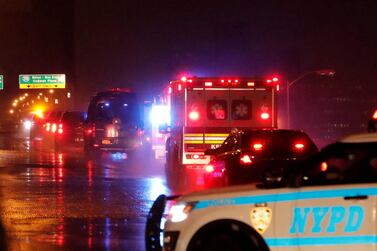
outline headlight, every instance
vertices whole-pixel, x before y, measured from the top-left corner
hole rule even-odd
[[[176,223],[179,222],[186,220],[189,214],[193,209],[195,205],[198,202],[186,202],[182,203],[179,203],[172,206],[169,213],[169,220]]]

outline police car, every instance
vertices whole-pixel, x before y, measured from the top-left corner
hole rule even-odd
[[[181,251],[228,250],[313,250],[377,250],[377,134],[361,134],[349,136],[325,148],[316,156],[299,164],[294,172],[287,175],[277,187],[266,184],[252,184],[199,192],[179,197],[167,197],[162,195],[155,201],[148,216],[146,230],[146,242],[147,250]],[[160,223],[164,215],[164,209],[169,199],[174,199],[174,205],[170,208],[165,225]],[[160,231],[164,234],[160,245]],[[160,225],[164,225],[161,231]]]

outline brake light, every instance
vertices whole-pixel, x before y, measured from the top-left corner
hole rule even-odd
[[[247,85],[249,87],[254,87],[255,86],[255,82],[248,82]]]
[[[57,127],[56,123],[53,123],[51,127],[51,132],[54,133],[57,131]]]
[[[262,112],[261,115],[261,119],[266,120],[270,118],[270,114],[267,112]]]
[[[63,124],[59,124],[59,126],[58,133],[61,134],[63,133]]]
[[[206,172],[210,173],[214,172],[214,166],[212,165],[206,165],[205,170]]]
[[[87,129],[86,132],[86,134],[92,134],[93,130],[91,129]]]
[[[199,113],[196,111],[191,111],[189,114],[190,121],[191,120],[198,120],[199,118]]]
[[[327,162],[322,162],[320,165],[320,170],[323,172],[327,171],[328,167],[328,166]]]
[[[299,150],[303,150],[305,147],[305,145],[301,143],[297,143],[294,145],[295,149]]]
[[[245,155],[242,155],[240,159],[240,163],[245,165],[253,163],[252,162],[252,158],[247,154],[243,154]]]
[[[254,145],[253,143],[253,148],[255,151],[259,151],[263,150],[263,144],[259,143],[255,143]]]

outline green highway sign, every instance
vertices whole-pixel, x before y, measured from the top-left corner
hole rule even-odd
[[[19,75],[19,88],[22,89],[50,89],[65,88],[65,80],[66,82],[65,74],[21,74],[23,75]]]
[[[0,75],[0,90],[3,90],[4,88],[4,80],[3,75]]]

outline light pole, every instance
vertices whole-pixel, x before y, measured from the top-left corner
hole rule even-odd
[[[286,88],[286,96],[287,114],[287,127],[290,129],[290,87],[297,82],[307,76],[312,74],[316,74],[318,75],[331,77],[335,75],[335,71],[332,69],[322,69],[320,70],[316,70],[307,72],[301,75],[292,81],[287,81]]]

